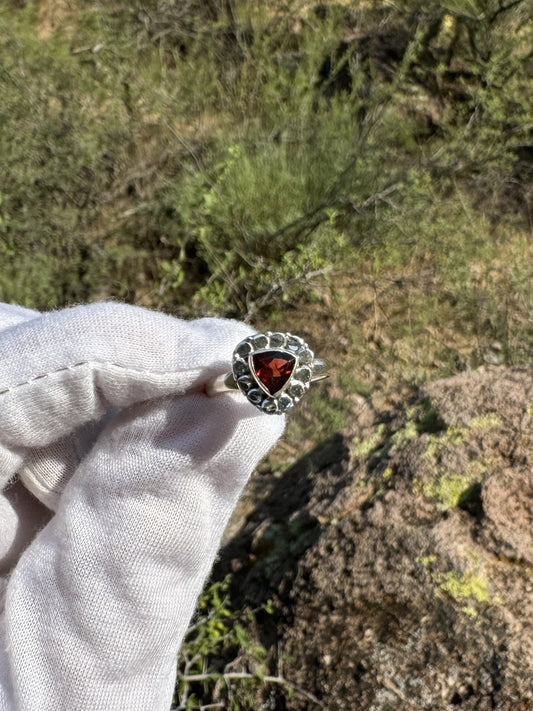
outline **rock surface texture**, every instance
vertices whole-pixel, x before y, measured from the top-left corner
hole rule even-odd
[[[336,436],[285,473],[247,518],[223,551],[220,568],[232,568],[239,601],[254,606],[268,598],[275,600],[276,614],[258,618],[257,639],[271,651],[273,665],[283,658],[283,676],[318,698],[319,705],[295,693],[291,698],[278,686],[267,691],[255,708],[390,711],[421,709],[431,711],[525,711],[533,708],[533,367],[487,368],[433,383],[405,400],[405,396],[363,409],[355,437]]]

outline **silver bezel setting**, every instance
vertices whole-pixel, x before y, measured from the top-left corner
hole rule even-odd
[[[239,343],[235,348],[233,354],[232,367],[233,377],[238,387],[251,403],[266,414],[283,414],[298,402],[308,389],[313,375],[314,354],[304,340],[290,333],[274,332],[267,332],[250,336]],[[256,354],[270,351],[277,351],[285,353],[295,358],[295,363],[290,377],[279,391],[272,396],[256,375],[253,364],[252,356]]]

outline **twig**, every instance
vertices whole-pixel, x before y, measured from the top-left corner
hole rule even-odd
[[[317,705],[321,705],[321,702],[312,694],[304,689],[280,676],[258,676],[260,675],[244,672],[229,672],[221,675],[224,679],[229,687],[231,681],[251,679],[265,683],[272,683],[287,687]],[[180,675],[179,679],[188,683],[211,681],[213,680],[213,674],[193,674],[191,675]]]
[[[185,637],[189,636],[191,633],[209,622],[214,617],[216,613],[215,609],[211,609],[208,614],[204,617],[200,618],[197,622],[189,626],[186,632]]]
[[[413,704],[402,692],[393,682],[390,678],[384,678],[382,681],[383,686],[388,689],[393,693],[401,700],[411,708],[416,708]]]
[[[218,702],[210,704],[202,705],[194,707],[200,710],[198,711],[204,711],[209,709],[222,708],[225,706],[224,702]],[[171,711],[186,711],[187,707],[182,704],[172,708]]]
[[[491,16],[487,18],[490,26],[492,25],[501,14],[506,12],[521,4],[522,4],[522,0],[513,0],[506,5],[501,2],[499,6]]]
[[[202,164],[198,156],[191,146],[177,131],[168,121],[164,121],[163,126],[168,130],[187,152],[193,160],[200,174],[204,177],[211,188],[216,187],[208,177]]]
[[[328,274],[333,271],[333,267],[330,265],[326,266],[326,267],[308,272],[304,274],[274,283],[266,294],[257,299],[254,305],[260,307],[268,303],[277,292],[286,290],[291,285],[304,282],[308,283],[311,279]]]

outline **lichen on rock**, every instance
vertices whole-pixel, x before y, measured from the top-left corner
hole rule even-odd
[[[324,710],[388,711],[398,709],[527,711],[533,707],[533,419],[533,366],[508,368],[488,367],[433,383],[414,393],[410,402],[374,412],[374,421],[361,429],[354,444],[341,436],[315,452],[289,470],[261,505],[242,524],[240,539],[229,544],[224,554],[233,564],[235,589],[250,606],[273,597],[277,613],[258,634],[270,641],[272,665],[282,653],[286,677],[319,698]],[[256,547],[253,558],[244,555],[260,524],[264,533],[270,529],[276,540],[262,558]],[[267,697],[287,711],[304,711],[310,702],[270,689]]]

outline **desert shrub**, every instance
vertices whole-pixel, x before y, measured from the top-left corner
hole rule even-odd
[[[1,299],[46,309],[75,301],[114,297],[186,315],[221,314],[265,323],[276,312],[319,300],[329,290],[342,314],[344,274],[385,284],[408,272],[412,287],[395,297],[397,308],[389,317],[389,338],[413,340],[447,320],[480,350],[488,339],[502,341],[509,362],[528,357],[530,337],[524,316],[532,300],[526,259],[532,180],[529,97],[532,89],[531,10],[528,2],[409,0],[374,5],[283,3],[137,1],[121,7],[79,0],[52,30],[43,25],[43,2],[0,11],[2,75],[0,209]],[[414,268],[432,276],[416,287]]]
[[[0,52],[2,91],[0,150],[3,168],[0,178],[3,217],[0,232],[0,252],[2,259],[0,299],[21,302],[41,309],[96,297],[127,293],[138,273],[124,274],[129,284],[122,283],[120,268],[131,247],[142,250],[146,243],[133,234],[125,241],[116,229],[121,224],[120,209],[131,207],[130,193],[136,188],[127,179],[133,163],[144,158],[141,144],[146,132],[143,103],[153,68],[149,57],[144,57],[143,74],[132,83],[132,66],[142,52],[135,47],[135,26],[119,33],[118,21],[111,22],[104,12],[80,3],[79,11],[65,19],[72,23],[46,37],[40,34],[40,17],[37,4],[28,3],[26,7],[0,12]]]
[[[387,29],[370,42],[373,28],[351,43],[338,40],[342,28],[358,29],[373,12],[363,10],[300,16],[301,29],[294,31],[294,11],[243,14],[248,40],[240,55],[239,72],[220,78],[209,107],[210,84],[204,94],[201,111],[220,111],[233,117],[232,131],[225,122],[200,164],[163,190],[162,202],[169,205],[181,226],[175,238],[180,255],[162,264],[169,291],[187,289],[195,310],[249,316],[281,299],[301,298],[309,288],[308,274],[326,274],[333,265],[353,270],[368,255],[389,241],[388,225],[407,213],[401,206],[412,206],[412,175],[417,172],[429,178],[416,187],[416,212],[436,214],[435,205],[441,203],[440,234],[431,249],[449,255],[448,234],[468,230],[469,211],[453,210],[457,223],[449,230],[448,199],[458,197],[481,217],[487,215],[487,240],[504,218],[516,223],[516,213],[524,209],[526,190],[516,174],[517,146],[528,141],[529,113],[526,86],[530,86],[529,28],[524,22],[524,6],[508,12],[473,12],[474,4],[451,8],[438,2],[431,8],[410,1],[379,16]],[[187,276],[193,261],[200,263],[206,280],[192,288]],[[403,242],[404,249],[426,240],[418,222],[416,232]],[[181,77],[193,69],[177,66]],[[464,259],[468,259],[472,247],[465,244]],[[454,255],[462,248],[454,241]]]

